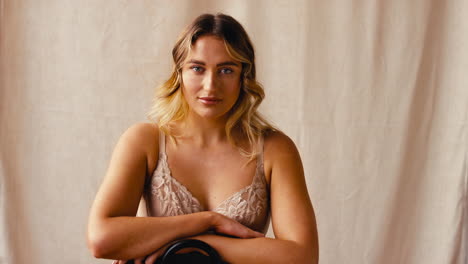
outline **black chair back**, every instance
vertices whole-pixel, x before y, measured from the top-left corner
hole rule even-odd
[[[156,264],[222,264],[224,263],[221,258],[217,251],[208,244],[202,241],[194,239],[184,239],[176,242],[167,248],[163,255],[156,261]],[[186,248],[193,248],[200,249],[208,255],[205,255],[197,251],[181,254],[177,254],[177,252]]]

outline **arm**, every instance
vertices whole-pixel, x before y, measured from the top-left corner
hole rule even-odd
[[[211,235],[208,234],[195,236],[192,238],[201,240],[207,243],[217,250],[226,262],[235,264],[238,263],[253,263],[257,264],[266,263],[292,263],[296,264],[301,263],[318,263],[312,252],[307,252],[305,247],[295,241],[286,240],[275,238],[265,238],[242,239],[232,238],[216,235]]]
[[[213,235],[202,235],[194,237],[206,242],[215,248],[227,262],[232,263],[318,263],[318,238],[314,211],[308,195],[300,156],[293,142],[283,134],[275,133],[265,141],[265,169],[271,176],[270,184],[271,192],[271,203],[272,223],[275,239],[267,238],[241,239],[231,238]]]
[[[150,172],[149,159],[158,160],[157,156],[158,142],[158,131],[156,126],[151,124],[137,124],[128,129],[121,137],[115,148],[104,180],[97,194],[90,212],[87,235],[88,247],[96,258],[125,259],[132,259],[147,255],[171,241],[205,232],[210,229],[242,237],[259,236],[253,235],[253,231],[211,212],[204,212],[186,215],[170,217],[135,217],[144,186],[145,178]]]
[[[97,194],[90,213],[88,227],[88,246],[95,256],[99,258],[119,258],[126,259],[146,254],[172,240],[187,235],[193,235],[206,230],[208,221],[204,220],[202,214],[183,217],[161,218],[135,217],[139,201],[141,197],[148,168],[149,147],[157,147],[153,140],[157,137],[156,128],[149,124],[138,124],[129,128],[121,137],[115,148],[104,180]],[[181,226],[182,221],[190,224]],[[152,137],[153,142],[149,141]]]

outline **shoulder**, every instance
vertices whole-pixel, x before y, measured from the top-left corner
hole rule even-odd
[[[274,168],[285,164],[286,163],[300,163],[301,161],[299,153],[295,144],[291,138],[282,132],[278,131],[273,131],[267,133],[264,137],[264,157],[265,171],[266,175],[270,175]]]
[[[140,122],[132,125],[123,133],[119,141],[119,145],[120,143],[124,144],[129,152],[142,152],[146,155],[148,163],[148,167],[150,168],[154,167],[154,163],[158,160],[159,137],[159,130],[158,125],[154,123],[150,123]]]
[[[140,122],[142,123],[137,123],[130,126],[123,134],[121,138],[129,142],[137,145],[143,147],[147,146],[151,144],[158,143],[158,138],[159,130],[157,124],[152,123],[148,123]]]
[[[158,124],[152,123],[144,122],[140,122],[132,125],[126,130],[124,134],[127,134],[133,136],[153,136],[158,133],[159,129],[157,125]]]
[[[295,144],[291,138],[282,132],[278,131],[273,131],[266,134],[264,138],[264,151],[267,156],[274,160],[278,159],[285,155],[297,154],[297,148]]]

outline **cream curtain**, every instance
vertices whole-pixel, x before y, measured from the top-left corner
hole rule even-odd
[[[321,264],[467,263],[468,112],[468,0],[409,0],[250,1],[196,1],[0,0],[0,252],[0,263],[110,263],[92,257],[85,244],[85,230],[89,208],[107,167],[111,152],[120,134],[133,123],[143,121],[150,105],[154,87],[169,75],[171,64],[171,48],[183,27],[199,14],[207,12],[224,12],[237,18],[246,28],[256,46],[258,75],[266,90],[262,111],[296,142],[302,156],[311,197],[316,210],[319,232]]]

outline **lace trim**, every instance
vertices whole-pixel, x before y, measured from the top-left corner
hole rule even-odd
[[[151,193],[156,199],[160,212],[158,212],[158,216],[173,216],[192,213],[199,212],[204,210],[197,198],[193,196],[189,190],[172,176],[167,160],[167,156],[165,152],[165,139],[163,135],[160,142],[159,164],[153,175],[151,182]],[[263,174],[263,164],[262,160],[257,160],[257,166],[255,174],[251,184],[238,191],[219,204],[213,211],[220,213],[245,225],[249,226],[253,224],[258,216],[265,210],[268,204],[268,197],[266,180]],[[261,159],[260,155],[257,159]]]
[[[184,214],[199,212],[201,211],[201,206],[197,199],[189,192],[187,188],[170,175],[171,173],[168,166],[166,155],[163,153],[159,161],[161,164],[159,165],[154,173],[152,181],[151,190],[152,194],[157,198],[161,210],[160,214],[166,216],[174,216]]]
[[[257,171],[253,183],[239,191],[224,201],[217,207],[213,211],[220,213],[233,219],[245,225],[252,225],[264,209],[266,209],[267,201],[266,183],[264,177]],[[263,166],[258,167],[263,169]]]

